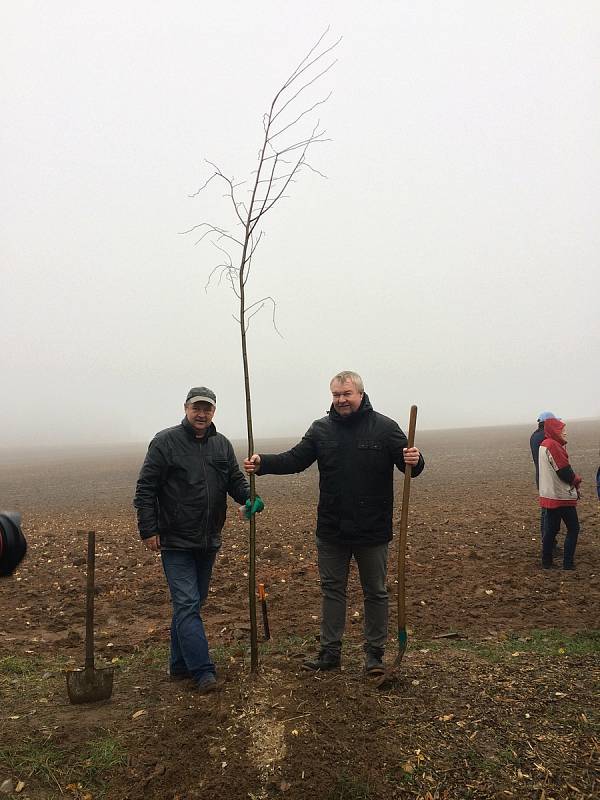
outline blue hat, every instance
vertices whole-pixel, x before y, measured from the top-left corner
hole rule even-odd
[[[538,422],[543,422],[549,419],[554,419],[556,418],[554,414],[553,413],[548,411],[544,411],[539,414],[538,418]]]

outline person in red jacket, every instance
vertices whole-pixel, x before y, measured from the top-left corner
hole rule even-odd
[[[569,570],[574,569],[574,556],[580,528],[576,505],[580,496],[579,489],[581,477],[575,473],[570,465],[566,445],[566,425],[561,419],[547,419],[544,424],[545,438],[539,447],[539,484],[540,506],[546,509],[544,531],[542,543],[542,568],[552,568],[553,564],[552,556],[554,543],[562,520],[565,524],[567,529],[563,551],[563,568]]]

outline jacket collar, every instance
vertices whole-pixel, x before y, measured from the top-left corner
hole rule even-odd
[[[332,404],[328,413],[331,420],[337,423],[346,425],[353,424],[364,417],[367,414],[373,411],[368,395],[364,392],[361,404],[357,411],[347,416],[342,416],[337,412]]]

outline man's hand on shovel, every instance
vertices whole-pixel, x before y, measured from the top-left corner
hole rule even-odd
[[[404,459],[406,464],[411,466],[415,466],[419,463],[420,452],[417,447],[408,447],[403,450]]]

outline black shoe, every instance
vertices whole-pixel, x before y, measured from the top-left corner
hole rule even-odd
[[[192,679],[192,675],[188,672],[174,672],[168,671],[167,674],[170,680],[176,682]]]
[[[308,671],[328,671],[336,669],[340,667],[340,656],[327,650],[321,650],[317,656],[311,659],[305,660],[302,665],[302,669]]]
[[[563,570],[573,570],[575,569],[575,565],[574,563],[570,563],[568,564],[564,564],[563,566]]]
[[[213,691],[217,690],[217,682],[215,677],[212,673],[208,673],[199,679],[196,686],[197,691],[201,694],[206,694]]]
[[[365,670],[368,676],[376,676],[384,674],[385,670],[383,663],[383,656],[378,653],[368,652],[366,656],[365,665]]]
[[[542,562],[542,568],[545,569],[554,569],[555,567],[556,566],[552,563],[554,562]]]

